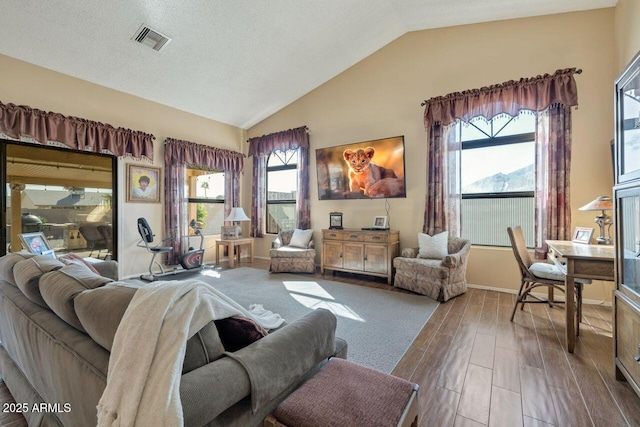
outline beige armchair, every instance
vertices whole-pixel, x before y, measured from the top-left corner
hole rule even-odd
[[[402,255],[394,259],[393,263],[395,270],[394,286],[425,295],[440,301],[446,301],[451,298],[466,292],[467,288],[466,275],[467,262],[471,245],[471,241],[461,238],[448,238],[448,255],[441,260],[417,258],[419,248],[406,248],[402,250]]]
[[[311,235],[312,230],[296,230],[300,232],[305,233],[309,236],[308,240],[304,239],[292,242],[292,238],[295,230],[282,230],[272,243],[272,247],[270,251],[270,256],[271,260],[270,267],[271,272],[315,273],[316,269],[315,264],[315,252],[313,239]]]

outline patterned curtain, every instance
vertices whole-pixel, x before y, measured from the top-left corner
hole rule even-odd
[[[460,206],[461,200],[460,166],[461,146],[455,136],[455,130],[456,124],[444,127],[436,123],[427,129],[428,150],[427,159],[428,168],[427,175],[427,186],[426,205],[424,219],[423,232],[430,235],[437,234],[447,230],[450,236],[459,238],[461,230]]]
[[[186,165],[204,169],[225,171],[225,217],[229,214],[231,207],[239,201],[239,178],[244,166],[244,155],[237,152],[171,138],[167,138],[164,145],[165,157],[165,235],[177,237],[172,244],[173,250],[167,253],[166,265],[173,265],[178,264],[182,251],[183,244],[181,236],[187,235],[188,209],[187,197],[185,193],[186,185]]]
[[[253,156],[253,169],[252,192],[251,221],[251,237],[259,238],[264,237],[265,225],[266,201],[266,172],[268,155],[264,154],[258,154]]]
[[[230,213],[232,209],[230,208],[239,206],[240,202],[240,172],[234,170],[230,171],[225,171],[225,191],[224,214],[225,219]],[[225,221],[225,225],[232,225],[230,221]]]
[[[539,259],[546,259],[547,249],[546,240],[571,240],[570,177],[571,153],[571,109],[560,104],[554,104],[546,110],[538,113],[537,129],[536,133],[535,214],[536,233],[535,238],[535,257]]]
[[[251,219],[252,219],[251,237],[263,237],[265,229],[266,189],[266,171],[268,155],[274,151],[284,151],[292,149],[298,149],[298,164],[297,168],[298,186],[298,191],[296,199],[297,228],[306,229],[311,228],[310,217],[309,158],[309,138],[307,126],[297,128],[249,139],[249,156],[253,156],[254,161],[253,174]]]
[[[153,161],[153,135],[123,128],[116,128],[111,125],[56,113],[43,111],[26,106],[18,106],[0,102],[0,132],[11,138],[18,139],[23,136],[27,136],[42,144],[47,144],[51,142],[58,142],[72,149],[97,153],[108,152],[118,156],[128,155],[138,159],[146,158]]]
[[[453,173],[460,171],[459,149],[452,144],[446,130],[453,127],[457,121],[467,122],[478,115],[490,120],[498,114],[505,113],[515,117],[521,109],[536,111],[539,119],[536,140],[536,189],[535,194],[536,216],[536,254],[543,251],[542,244],[545,239],[567,238],[570,231],[569,175],[570,171],[571,121],[570,108],[578,105],[576,83],[573,75],[579,72],[575,68],[558,70],[554,74],[522,79],[482,88],[453,93],[425,101],[424,121],[428,143],[427,163],[429,167],[427,178],[427,191],[423,229],[430,235],[446,229],[452,236],[460,234],[460,199],[457,195],[459,182]],[[555,174],[566,175],[556,179]]]

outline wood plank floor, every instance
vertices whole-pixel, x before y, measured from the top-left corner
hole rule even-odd
[[[514,295],[470,288],[467,293],[439,306],[392,373],[419,384],[420,427],[432,426],[443,427],[503,426],[507,427],[580,426],[640,426],[640,400],[627,383],[615,380],[612,350],[612,311],[610,307],[589,305],[584,307],[584,321],[573,355],[564,350],[564,312],[562,308],[553,308],[540,304],[528,304],[523,311],[518,311],[513,323],[509,319],[514,301]],[[384,280],[339,273],[334,276],[326,275],[326,279],[400,292],[404,291],[388,286]],[[27,424],[19,414],[0,414],[0,426],[23,427]],[[0,384],[0,403],[12,402],[13,398],[4,384]],[[253,264],[242,260],[241,266],[268,269],[268,261],[256,259]]]

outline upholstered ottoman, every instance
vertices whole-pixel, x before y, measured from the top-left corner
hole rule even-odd
[[[320,371],[284,400],[265,420],[264,427],[329,427],[394,426],[415,427],[418,422],[418,403],[417,394],[418,386],[403,379],[338,358],[332,358]]]

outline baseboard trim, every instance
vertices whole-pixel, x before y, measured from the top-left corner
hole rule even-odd
[[[470,284],[466,285],[470,288],[500,292],[517,295],[518,291],[510,289],[500,288],[481,285]],[[604,300],[604,301],[601,300],[583,299],[583,304],[594,305],[612,306],[611,301]],[[531,293],[544,299],[546,297],[546,293]],[[559,301],[564,301],[564,294],[561,294],[556,296]]]

